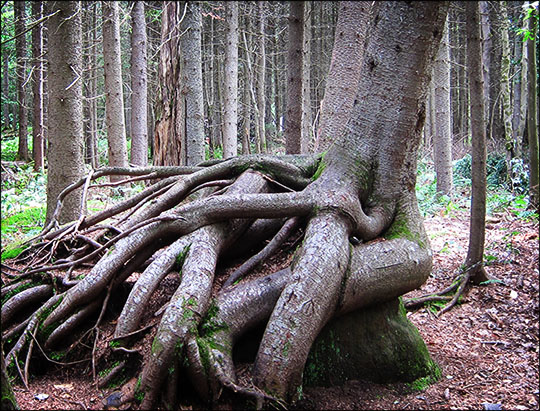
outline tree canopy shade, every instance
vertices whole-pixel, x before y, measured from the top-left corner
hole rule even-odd
[[[48,350],[64,342],[83,319],[96,311],[102,313],[116,291],[136,269],[141,271],[124,304],[117,322],[112,344],[130,357],[132,340],[139,336],[144,313],[155,290],[172,268],[181,271],[181,281],[162,313],[149,350],[142,360],[139,383],[125,400],[140,401],[141,409],[151,409],[160,401],[165,387],[169,399],[176,395],[181,363],[187,363],[187,375],[201,396],[216,401],[223,387],[262,400],[284,402],[295,401],[301,391],[303,371],[311,348],[322,328],[335,318],[379,302],[387,302],[422,284],[431,271],[431,253],[415,197],[416,157],[425,115],[425,97],[449,4],[442,2],[375,2],[355,99],[345,129],[323,155],[245,156],[203,163],[195,167],[117,168],[100,170],[73,185],[74,189],[107,173],[158,180],[144,191],[110,209],[42,234],[39,240],[44,263],[25,272],[29,275],[93,261],[91,272],[75,283],[59,280],[59,291],[45,284],[23,291],[24,297],[12,297],[2,308],[2,321],[16,323],[9,332],[19,336],[8,349],[7,361],[13,361],[33,333]],[[293,219],[300,219],[306,234],[289,267],[268,276],[244,281],[213,293],[217,262],[232,248],[265,240],[264,234],[277,231]],[[254,386],[241,385],[237,377],[232,352],[238,338],[254,325],[266,324],[253,365]],[[15,315],[32,293],[47,293],[51,297],[19,325]],[[48,263],[59,242],[69,239],[77,243],[73,258]],[[186,202],[190,194],[206,186],[227,186],[211,193]],[[113,227],[98,224],[122,211],[128,211]],[[85,235],[95,229],[105,230],[96,243]]]

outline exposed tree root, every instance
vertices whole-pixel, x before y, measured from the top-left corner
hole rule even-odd
[[[408,309],[416,309],[432,302],[439,302],[443,301],[448,302],[435,315],[440,316],[454,307],[458,302],[460,297],[462,296],[470,282],[471,276],[471,271],[475,270],[482,263],[476,263],[462,270],[458,276],[454,280],[450,286],[438,292],[432,294],[428,294],[415,298],[404,299],[404,306]]]
[[[94,329],[94,345],[99,335],[99,326],[108,297],[135,271],[150,261],[133,286],[117,322],[114,339],[123,345],[113,349],[131,352],[128,345],[137,334],[150,299],[166,275],[174,269],[180,271],[181,283],[165,307],[153,341],[151,355],[145,360],[134,398],[142,398],[141,409],[153,408],[165,386],[168,400],[175,398],[181,356],[188,358],[187,374],[201,396],[212,401],[217,400],[223,388],[254,399],[260,406],[264,400],[282,405],[296,398],[304,364],[311,346],[319,331],[333,316],[397,296],[420,285],[429,273],[429,253],[413,241],[398,239],[352,246],[348,240],[354,233],[364,241],[380,235],[391,226],[387,210],[381,214],[372,207],[366,214],[346,181],[333,181],[333,190],[322,189],[329,184],[317,180],[302,191],[290,191],[289,186],[304,187],[309,177],[296,165],[257,158],[256,170],[269,166],[297,175],[294,182],[274,171],[269,178],[255,172],[245,172],[235,179],[227,178],[253,164],[254,159],[220,162],[174,181],[169,177],[148,188],[138,198],[140,206],[128,199],[113,207],[121,222],[99,225],[111,211],[100,212],[100,218],[86,217],[39,238],[39,249],[49,257],[59,249],[73,247],[72,257],[26,271],[26,275],[45,270],[69,269],[68,276],[77,265],[98,256],[99,260],[85,277],[74,281],[66,277],[57,290],[47,285],[47,294],[56,293],[25,322],[14,326],[8,336],[21,335],[5,359],[9,363],[28,343],[27,368],[35,338],[47,351],[66,341],[93,314],[102,309]],[[304,216],[308,221],[304,242],[296,254],[291,267],[271,275],[232,285],[278,249],[297,227]],[[251,328],[268,321],[253,368],[253,382],[245,387],[237,380],[232,350],[237,339]],[[269,236],[271,241],[260,252],[250,258],[233,273],[214,300],[211,293],[218,258],[234,245],[251,246]],[[226,186],[226,190],[184,203],[184,199],[193,192],[210,186]],[[29,289],[9,298],[5,315],[11,317],[17,312]],[[403,206],[401,213],[422,243],[423,232],[412,223],[417,213]],[[103,228],[97,239],[89,236],[98,226]],[[400,272],[399,281],[392,279],[395,272]],[[95,177],[95,173],[84,180],[86,184]]]

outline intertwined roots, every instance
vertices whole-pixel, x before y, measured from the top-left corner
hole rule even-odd
[[[165,167],[138,169],[100,169],[65,190],[59,197],[57,212],[43,232],[17,259],[27,268],[14,275],[2,289],[2,337],[8,351],[5,361],[17,367],[24,382],[27,378],[28,366],[35,345],[47,352],[71,339],[77,328],[88,327],[88,317],[98,315],[90,330],[96,339],[107,304],[119,298],[118,289],[134,271],[142,272],[134,284],[118,318],[110,349],[129,357],[132,345],[149,326],[141,323],[153,294],[172,269],[181,272],[180,284],[165,307],[157,312],[162,318],[156,328],[150,353],[145,357],[137,384],[123,400],[138,400],[145,409],[155,406],[164,385],[173,396],[177,389],[178,373],[184,370],[201,396],[216,401],[224,387],[259,399],[292,400],[302,382],[302,371],[312,343],[323,326],[333,317],[369,304],[393,298],[421,285],[431,270],[431,258],[421,226],[417,224],[417,210],[406,195],[385,209],[390,214],[381,216],[362,207],[358,190],[345,179],[341,182],[321,165],[321,156],[246,156],[219,162],[209,162],[198,167]],[[78,220],[58,228],[57,220],[65,195],[81,195],[84,202],[93,180],[106,175],[132,176],[117,185],[144,179],[149,187],[136,195],[92,216],[81,215]],[[253,385],[239,384],[231,350],[242,333],[266,321],[266,326],[252,370]],[[270,275],[242,281],[243,276],[276,251],[301,226],[305,226],[304,242],[297,250],[290,266]],[[227,250],[250,249],[266,240],[268,244],[236,270],[217,293],[212,292],[217,263]],[[93,269],[83,278],[70,278],[74,268],[90,264]],[[27,359],[23,370],[18,364],[25,349]],[[126,360],[113,370],[112,374],[125,365]]]

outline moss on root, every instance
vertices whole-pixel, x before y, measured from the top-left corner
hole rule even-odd
[[[402,382],[420,385],[435,382],[440,376],[440,370],[431,358],[424,342],[415,326],[407,319],[401,299],[396,299],[362,309],[332,320],[320,333],[310,352],[304,372],[304,384],[309,385],[318,385],[327,386],[340,384],[350,379],[365,379],[379,383]]]

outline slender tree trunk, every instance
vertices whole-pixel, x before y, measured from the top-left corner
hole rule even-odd
[[[40,24],[33,28],[32,35],[32,49],[34,68],[32,75],[33,77],[33,147],[34,169],[36,171],[42,170],[44,166],[44,153],[43,128],[43,66],[42,61],[43,57],[42,53],[43,47],[42,25]],[[43,4],[40,2],[32,2],[32,11],[34,22],[42,17],[43,13]]]
[[[484,110],[485,110],[484,117],[485,121],[488,122],[490,118],[490,83],[491,85],[490,76],[490,68],[492,51],[492,47],[489,7],[488,1],[479,1],[481,24],[482,46],[482,58],[483,88],[483,92],[485,105]],[[489,133],[489,128],[485,131]]]
[[[450,80],[449,42],[448,25],[448,21],[445,25],[444,32],[434,64],[434,73],[432,82],[434,87],[435,125],[436,132],[433,136],[434,159],[437,182],[437,192],[449,196],[451,195],[453,187],[452,168],[452,148],[451,121]]]
[[[372,6],[371,2],[358,1],[344,1],[339,3],[339,15],[332,54],[332,58],[327,80],[320,116],[319,127],[315,151],[318,152],[327,150],[332,142],[345,130],[345,125],[353,107],[358,83],[362,74],[360,69],[363,63],[364,45],[371,16],[370,15]]]
[[[257,98],[259,139],[260,143],[261,152],[267,152],[267,146],[265,126],[266,121],[266,48],[265,44],[266,40],[266,6],[266,1],[260,1],[258,4],[259,23],[258,44],[258,56],[257,79]]]
[[[242,123],[241,134],[242,138],[241,151],[242,155],[251,154],[250,136],[251,132],[251,116],[253,104],[251,97],[250,88],[250,72],[246,63],[243,66],[243,78],[244,80],[241,88],[242,96]],[[248,53],[248,49],[245,49],[244,53]],[[256,150],[256,144],[255,147]]]
[[[287,106],[285,120],[285,141],[287,154],[297,154],[301,152],[301,132],[302,110],[302,77],[303,55],[304,1],[290,1],[289,32],[287,63]]]
[[[48,20],[48,27],[49,39],[48,43],[49,91],[49,140],[48,163],[47,198],[47,223],[51,219],[56,208],[57,197],[64,188],[80,179],[84,173],[83,150],[82,93],[82,80],[79,75],[82,71],[82,29],[80,1],[58,1],[47,3],[49,14],[60,11]],[[64,201],[61,213],[57,221],[61,224],[76,219],[81,211],[82,190],[78,189],[67,196]]]
[[[9,53],[3,51],[2,56],[2,106],[3,124],[3,128],[9,129],[11,125],[10,115],[9,92],[9,74],[8,70],[9,66]]]
[[[501,27],[502,23],[501,10],[501,2],[489,2],[490,35],[492,44],[491,53],[491,58],[489,67],[490,77],[490,83],[489,90],[490,94],[489,105],[489,113],[487,131],[487,140],[499,147],[503,148],[505,143],[504,134],[505,136],[504,127],[502,105],[502,42]]]
[[[224,88],[224,107],[223,130],[223,158],[228,158],[236,156],[238,152],[237,144],[238,126],[238,3],[234,1],[225,3],[226,15],[226,22],[227,26],[226,30]]]
[[[180,40],[180,46],[182,58],[182,97],[184,98],[186,111],[185,130],[186,141],[185,148],[186,165],[196,165],[204,160],[204,146],[205,142],[204,129],[203,93],[202,72],[201,35],[202,18],[200,1],[192,1],[187,3],[186,15],[180,26],[182,33]]]
[[[144,2],[134,2],[132,11],[131,64],[131,85],[132,89],[131,106],[131,163],[140,166],[146,166],[148,163],[148,123],[147,108],[148,104],[147,99],[148,84],[147,75],[147,40],[145,14]]]
[[[303,48],[302,86],[302,114],[301,137],[301,153],[309,153],[312,149],[312,129],[311,124],[312,120],[311,103],[311,89],[310,84],[311,62],[311,25],[312,3],[308,2],[304,2],[304,11]]]
[[[537,37],[538,28],[536,23],[538,14],[538,9],[537,7],[532,16],[528,20],[529,39],[527,40],[528,60],[528,112],[527,121],[529,152],[529,206],[534,209],[538,210],[540,201],[539,186],[539,146],[538,123],[538,99],[537,76],[537,67],[536,62],[537,56],[537,52],[535,44]]]
[[[522,40],[519,35],[515,37],[515,49],[514,58],[519,61],[519,81],[514,81],[514,95],[513,118],[513,123],[512,127],[513,133],[512,138],[516,145],[518,152],[516,155],[520,157],[522,156],[522,145],[526,121],[527,103],[527,77],[528,55],[526,44]],[[527,20],[524,20],[522,28],[527,29]],[[524,4],[528,5],[527,0]],[[521,14],[518,14],[521,19]]]
[[[470,223],[470,231],[468,251],[465,264],[470,271],[470,278],[473,283],[477,284],[488,279],[483,263],[483,257],[485,238],[486,192],[486,141],[484,115],[482,67],[482,58],[480,36],[480,27],[478,3],[474,2],[466,2],[467,43],[467,55],[469,75],[471,110],[472,147],[472,164],[471,168],[472,178],[472,193]]]
[[[123,87],[121,63],[119,16],[118,2],[102,2],[103,24],[103,55],[104,65],[105,87],[106,120],[107,136],[109,147],[108,155],[109,159],[109,166],[118,167],[125,167],[128,165],[125,121],[124,110]],[[111,181],[117,181],[123,178],[116,176],[111,176]]]
[[[29,161],[27,134],[28,122],[28,111],[26,105],[26,91],[25,86],[27,82],[26,75],[26,63],[27,53],[25,36],[22,34],[25,29],[25,1],[15,1],[14,3],[16,56],[17,63],[16,70],[18,105],[18,137],[19,141],[17,159],[25,161]]]
[[[91,78],[90,83],[90,90],[91,100],[89,105],[90,117],[90,136],[93,154],[92,161],[92,167],[95,169],[99,167],[98,138],[98,99],[97,101],[98,89],[97,62],[97,33],[98,29],[97,24],[97,10],[98,6],[95,2],[92,7],[93,11],[91,19],[92,28],[91,33],[92,52],[90,54],[90,59],[91,69],[90,74]]]
[[[500,5],[501,15],[501,46],[502,50],[501,61],[501,100],[505,147],[506,151],[506,162],[509,179],[513,189],[512,183],[514,179],[512,167],[512,159],[517,156],[516,148],[518,143],[513,139],[512,122],[512,115],[513,111],[511,95],[510,69],[511,63],[510,43],[509,43],[507,2],[503,1]]]

